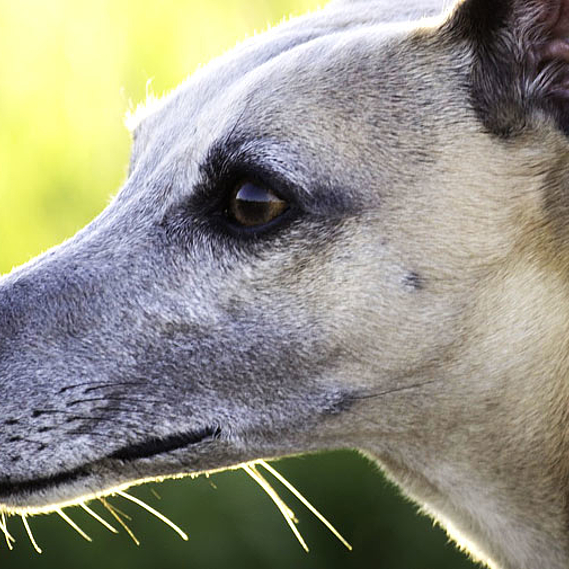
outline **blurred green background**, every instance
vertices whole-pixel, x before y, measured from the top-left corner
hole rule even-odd
[[[213,0],[207,3],[194,0],[22,0],[0,0],[0,255],[0,272],[5,272],[75,232],[101,210],[125,178],[130,141],[122,120],[127,109],[145,98],[148,80],[156,95],[173,88],[184,76],[255,31],[260,31],[285,16],[317,7],[313,0]],[[142,510],[122,501],[114,503],[134,518],[130,525],[143,543],[137,548],[124,532],[114,537],[78,509],[70,513],[96,540],[88,545],[55,515],[33,518],[30,523],[45,554],[37,556],[27,539],[19,519],[10,519],[10,529],[18,541],[14,553],[0,545],[1,569],[66,567],[151,568],[323,568],[459,569],[473,566],[427,518],[416,515],[416,508],[399,497],[398,492],[384,480],[376,468],[354,453],[343,452],[280,461],[278,468],[327,515],[356,548],[349,554],[294,498],[290,500],[312,552],[305,554],[266,495],[242,472],[221,473],[212,477],[156,484],[160,499],[146,486],[133,492],[174,519],[191,535],[188,544]]]

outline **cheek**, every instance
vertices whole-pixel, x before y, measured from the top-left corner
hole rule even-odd
[[[404,254],[391,248],[369,231],[364,235],[353,231],[309,244],[297,242],[235,266],[209,301],[211,312],[216,314],[214,328],[224,340],[223,349],[230,359],[236,354],[251,377],[255,376],[254,368],[267,371],[278,378],[291,372],[290,365],[301,370],[303,377],[310,378],[322,373],[333,376],[337,367],[357,369],[357,376],[384,374],[391,377],[409,373],[443,357],[457,340],[464,307],[459,294],[418,263],[407,262]]]
[[[357,366],[361,373],[385,374],[391,377],[414,371],[447,356],[448,352],[460,339],[460,327],[466,309],[463,296],[459,291],[437,280],[433,274],[406,263],[380,245],[374,249],[367,243],[358,248],[353,242],[347,247],[336,254],[296,272],[295,277],[287,282],[290,299],[286,312],[291,319],[305,320],[323,337],[330,354],[342,354],[345,363]]]

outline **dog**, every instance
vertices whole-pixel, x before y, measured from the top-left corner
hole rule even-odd
[[[329,449],[359,448],[478,560],[495,569],[559,569],[569,567],[569,349],[568,213],[569,209],[569,0],[462,0],[442,11],[440,0],[334,0],[318,12],[288,21],[247,41],[194,74],[165,98],[151,102],[131,118],[133,145],[128,181],[107,208],[83,230],[0,280],[0,381],[3,389],[0,470],[0,510],[9,514],[49,511],[146,480],[227,468],[252,461]]]

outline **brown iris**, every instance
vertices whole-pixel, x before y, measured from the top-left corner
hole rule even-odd
[[[262,187],[250,182],[245,182],[238,185],[234,191],[231,198],[228,209],[231,218],[240,225],[247,227],[252,227],[264,225],[272,221],[285,212],[288,207],[288,203],[282,199],[271,190]]]

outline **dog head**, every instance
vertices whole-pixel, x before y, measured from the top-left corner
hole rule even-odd
[[[284,24],[250,40],[193,75],[177,89],[133,119],[133,150],[128,181],[106,210],[76,236],[0,280],[0,382],[4,392],[0,500],[7,509],[46,508],[144,479],[221,468],[257,458],[342,447],[367,448],[395,469],[425,470],[431,456],[448,463],[468,463],[458,442],[469,433],[469,454],[486,440],[489,411],[500,409],[492,429],[508,423],[528,403],[534,387],[508,383],[541,366],[565,327],[562,249],[565,235],[566,89],[566,50],[561,38],[569,25],[569,11],[564,2],[466,0],[445,15],[434,17],[439,3],[425,9],[417,2],[334,2],[320,12]],[[527,309],[522,323],[518,306]]]

